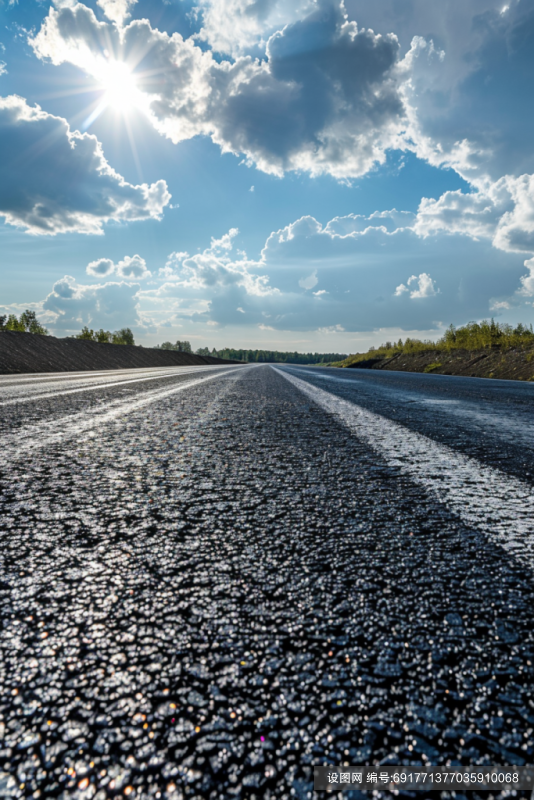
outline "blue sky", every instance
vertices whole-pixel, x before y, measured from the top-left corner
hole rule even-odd
[[[345,0],[345,4],[326,0],[94,0],[0,1],[0,186],[1,310],[12,312],[33,307],[55,335],[71,335],[85,326],[112,329],[129,325],[144,345],[187,337],[194,346],[225,346],[351,352],[401,336],[436,337],[449,325],[492,316],[507,322],[534,321],[534,108],[531,97],[534,74],[534,6],[524,0]]]

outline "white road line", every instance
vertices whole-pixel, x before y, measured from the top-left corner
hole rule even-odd
[[[190,380],[172,388],[147,392],[139,399],[119,400],[114,402],[112,408],[104,411],[100,408],[70,415],[48,422],[38,423],[19,429],[13,434],[1,437],[2,454],[5,461],[28,455],[38,450],[85,434],[94,435],[94,430],[149,405],[165,399],[184,390],[211,380],[224,377],[236,371],[242,371],[241,366],[194,380]]]
[[[110,388],[121,385],[157,380],[168,377],[175,377],[194,372],[202,372],[211,371],[215,369],[221,369],[221,366],[203,366],[184,369],[179,372],[171,372],[161,373],[154,375],[110,382],[102,382],[92,385],[86,385],[73,389],[43,392],[39,394],[29,394],[11,398],[0,403],[0,407],[4,407],[21,403],[46,399],[51,399],[72,394]],[[228,368],[223,365],[223,370]]]
[[[514,441],[522,440],[524,446],[530,449],[534,449],[534,422],[529,413],[525,411],[517,413],[513,418],[506,416],[508,410],[497,412],[490,410],[483,411],[476,403],[455,399],[442,399],[422,396],[417,392],[404,389],[400,390],[381,384],[380,389],[381,394],[395,399],[396,405],[400,402],[416,403],[425,406],[432,405],[447,405],[447,414],[453,415],[464,422],[470,420],[478,427],[505,441],[509,441],[512,437]],[[363,385],[364,391],[369,387],[369,382],[355,377],[351,379],[338,377],[334,375],[327,375],[311,370],[306,370],[302,368],[292,374],[306,374],[327,382],[348,384],[355,388]]]
[[[272,368],[315,402],[343,423],[349,430],[383,457],[388,464],[401,469],[467,524],[482,530],[503,547],[534,568],[534,490],[527,483],[485,465],[448,447],[410,430],[399,424],[321,389],[286,372],[274,367]]]

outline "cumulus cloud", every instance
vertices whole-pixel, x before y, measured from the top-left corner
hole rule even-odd
[[[102,258],[89,263],[86,269],[87,274],[99,277],[106,276],[114,273],[118,274],[122,278],[138,280],[151,277],[151,273],[147,268],[145,259],[137,254],[131,257],[127,256],[116,264],[110,258]]]
[[[507,175],[488,185],[482,190],[468,194],[458,191],[445,193],[437,200],[423,198],[420,205],[414,229],[420,236],[424,237],[440,232],[464,234],[475,239],[484,238],[490,239],[496,248],[510,252],[534,252],[534,175],[525,174],[517,177]]]
[[[306,290],[310,290],[316,286],[318,282],[317,273],[317,269],[308,276],[304,278],[300,279],[298,283],[300,287]]]
[[[87,265],[86,270],[87,274],[99,277],[110,275],[115,269],[115,263],[110,259],[106,258],[102,258],[91,262]]]
[[[370,3],[366,0],[345,0],[350,17],[378,32],[394,30],[403,48],[407,79],[403,85],[410,121],[411,148],[422,158],[437,166],[450,165],[480,188],[480,181],[488,178],[493,182],[505,174],[518,175],[534,171],[534,153],[532,149],[532,121],[522,93],[514,88],[524,84],[525,69],[531,70],[534,60],[531,33],[534,22],[534,10],[531,3],[514,0],[507,4],[505,14],[499,0],[450,0],[444,3],[429,3],[425,0],[382,0],[378,3]]]
[[[208,42],[215,51],[237,56],[263,43],[269,34],[309,14],[317,5],[316,0],[264,0],[260,3],[255,0],[199,0],[198,9],[202,12],[203,26],[198,37]]]
[[[101,8],[108,19],[120,25],[130,16],[130,8],[137,3],[137,0],[97,0],[97,4]]]
[[[234,286],[242,288],[247,295],[264,296],[277,291],[270,287],[267,276],[256,275],[251,272],[251,268],[257,267],[257,262],[251,262],[246,258],[246,254],[239,260],[231,259],[230,252],[233,248],[233,241],[239,232],[235,227],[218,239],[212,238],[210,246],[200,253],[191,256],[183,252],[177,252],[170,255],[165,268],[165,275],[172,280],[172,286],[185,291],[190,290],[197,291],[211,287]],[[244,313],[243,307],[237,309]]]
[[[408,279],[407,284],[400,284],[394,292],[395,296],[400,296],[405,293],[409,292],[411,299],[419,299],[432,297],[439,293],[439,291],[434,282],[427,273],[421,273],[419,276],[413,275]],[[417,288],[414,288],[410,291],[409,287],[414,284],[417,284]]]
[[[53,328],[63,331],[75,331],[86,325],[96,328],[115,329],[125,326],[132,327],[136,326],[147,327],[147,323],[139,317],[139,284],[120,282],[110,282],[94,285],[81,285],[71,276],[66,275],[54,284],[53,288],[43,303],[43,309],[54,316]]]
[[[150,184],[132,185],[110,167],[95,136],[72,131],[65,119],[47,113],[38,106],[31,107],[22,97],[11,96],[0,99],[0,144],[3,165],[0,186],[0,212],[9,224],[24,228],[32,234],[54,234],[69,231],[91,234],[102,233],[102,224],[110,220],[125,221],[159,218],[170,197],[165,180]]]
[[[501,249],[522,252],[534,252],[534,175],[525,175],[514,179],[510,177],[504,180],[511,199],[511,208],[504,213],[500,219],[494,237],[494,245]]]
[[[136,254],[132,257],[127,256],[117,264],[117,272],[120,277],[132,279],[142,279],[151,277],[151,273],[147,268],[145,259]]]
[[[378,35],[347,20],[342,4],[324,0],[308,16],[277,31],[269,38],[264,61],[245,56],[218,61],[191,40],[152,29],[147,20],[135,20],[119,30],[115,25],[97,20],[92,10],[79,3],[52,7],[38,34],[30,41],[36,54],[57,64],[70,62],[101,81],[106,69],[105,51],[111,54],[109,59],[130,65],[146,114],[156,129],[175,143],[200,134],[208,135],[226,152],[244,154],[248,161],[267,173],[281,175],[287,170],[304,170],[316,175],[326,173],[345,179],[362,175],[378,163],[384,162],[386,150],[397,143],[407,120],[401,85],[405,77],[399,66],[399,42],[393,34]]]
[[[392,326],[407,331],[436,329],[436,319],[458,324],[487,315],[495,302],[503,302],[515,292],[524,272],[524,256],[496,250],[488,240],[477,241],[464,235],[439,233],[422,239],[415,231],[416,215],[393,210],[368,216],[350,215],[335,218],[323,225],[313,217],[304,217],[270,234],[257,260],[235,250],[237,232],[233,230],[218,239],[213,239],[209,247],[194,256],[181,252],[169,256],[162,286],[141,291],[142,301],[161,316],[172,313],[188,324],[213,322],[218,325],[262,325],[277,330],[363,331]],[[303,276],[317,281],[322,289],[303,292],[299,284]],[[533,284],[521,284],[527,289]],[[314,268],[310,276],[310,262]]]
[[[524,265],[528,270],[528,275],[521,277],[520,282],[521,284],[519,292],[521,294],[530,297],[534,296],[534,258],[525,260]]]
[[[346,329],[339,324],[334,325],[326,327],[318,328],[318,333],[329,334],[334,334],[344,332]]]

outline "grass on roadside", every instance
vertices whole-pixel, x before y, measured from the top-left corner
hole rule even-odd
[[[343,361],[332,363],[331,366],[345,367],[368,359],[391,358],[397,355],[440,351],[447,352],[454,350],[463,350],[472,351],[493,348],[498,348],[503,351],[514,348],[526,349],[534,346],[534,333],[532,325],[528,326],[519,323],[514,329],[510,324],[495,322],[492,318],[490,321],[470,322],[463,326],[457,328],[451,324],[442,337],[436,341],[406,338],[404,342],[400,338],[397,343],[387,342],[376,348],[372,347],[365,353],[356,353]],[[442,363],[436,362],[424,369],[429,372],[440,367]]]

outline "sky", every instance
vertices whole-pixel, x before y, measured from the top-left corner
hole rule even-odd
[[[402,337],[438,338],[446,327],[490,317],[513,324],[534,321],[534,5],[528,0],[181,0],[0,0],[0,314],[34,309],[53,335],[71,336],[86,326],[111,330],[130,326],[139,344],[187,339],[196,347],[236,347],[350,353]]]

